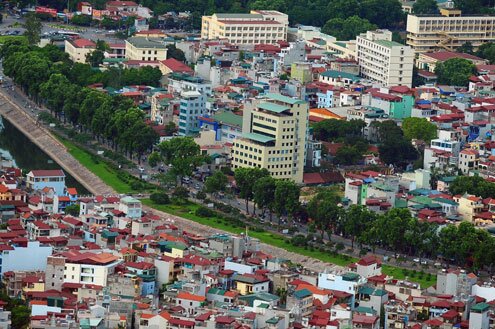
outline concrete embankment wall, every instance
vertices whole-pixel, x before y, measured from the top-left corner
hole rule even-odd
[[[96,195],[102,195],[115,194],[115,191],[107,185],[98,177],[82,165],[70,154],[65,146],[51,134],[48,130],[37,124],[35,118],[29,115],[17,105],[5,96],[0,93],[0,114],[11,123],[64,169],[68,173],[72,176],[89,191]]]

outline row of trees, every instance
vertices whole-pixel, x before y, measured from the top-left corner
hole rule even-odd
[[[490,268],[495,261],[495,239],[487,231],[476,229],[472,223],[464,222],[459,225],[448,225],[440,230],[437,224],[425,222],[412,217],[408,209],[400,209],[394,208],[384,214],[378,214],[369,210],[363,206],[353,205],[346,209],[339,207],[339,197],[331,192],[321,192],[312,199],[308,205],[308,213],[313,222],[313,226],[323,237],[325,233],[332,234],[339,234],[352,241],[352,246],[356,242],[362,245],[367,245],[373,248],[381,248],[393,251],[397,254],[405,254],[413,256],[435,258],[440,256],[454,264],[471,267],[476,269]]]
[[[82,131],[91,132],[95,138],[109,144],[116,150],[120,150],[132,157],[135,153],[140,157],[156,143],[158,137],[152,128],[144,123],[144,112],[135,107],[132,101],[119,96],[113,97],[99,91],[84,87],[83,77],[74,78],[82,67],[90,67],[84,64],[73,64],[62,51],[56,47],[48,46],[43,48],[31,47],[16,41],[5,43],[1,50],[1,54],[4,60],[4,73],[12,78],[20,87],[37,101],[44,103],[55,116],[69,122],[74,126],[78,126]],[[126,75],[132,72],[124,70]]]
[[[355,242],[362,246],[367,245],[373,248],[381,248],[394,251],[398,254],[432,258],[441,257],[457,265],[466,266],[476,269],[490,268],[495,261],[495,239],[487,231],[476,229],[472,223],[464,222],[459,225],[448,225],[440,230],[438,225],[412,217],[409,210],[394,208],[383,214],[379,214],[359,205],[353,205],[346,209],[341,206],[340,196],[332,190],[320,192],[304,207],[299,203],[300,188],[291,181],[278,180],[271,177],[265,169],[253,168],[240,168],[235,171],[234,175],[239,196],[246,200],[246,212],[249,199],[253,201],[257,207],[279,216],[298,217],[305,213],[311,219],[310,230],[318,231],[322,240],[326,235],[338,234],[351,240],[353,247]],[[224,173],[218,172],[207,180],[207,190],[209,181],[215,181],[215,190],[225,187],[227,181]],[[478,180],[471,182],[471,186],[476,186]]]

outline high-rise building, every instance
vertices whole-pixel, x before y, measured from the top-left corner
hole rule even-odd
[[[424,16],[408,15],[407,22],[407,44],[413,48],[418,53],[430,52],[440,50],[454,51],[466,42],[470,42],[475,49],[485,42],[495,42],[495,16],[469,16],[449,15],[450,11],[442,11],[443,15],[433,16]]]
[[[248,14],[221,14],[217,13],[210,16],[202,16],[201,38],[209,40],[212,39],[227,39],[230,43],[238,45],[243,44],[274,44],[278,41],[287,41],[288,19],[288,15],[282,13],[277,11],[268,10],[264,11],[260,10],[255,10]]]
[[[190,136],[195,135],[199,133],[199,117],[206,115],[206,100],[204,96],[197,91],[190,90],[192,91],[182,91],[180,101],[180,106],[179,123],[178,132],[180,136]]]
[[[375,82],[379,82],[387,86],[403,85],[411,88],[412,82],[414,59],[414,52],[411,47],[392,41],[392,32],[388,30],[367,31],[357,37],[357,58],[360,70],[360,75]]]
[[[251,99],[246,104],[243,115],[243,133],[241,138],[235,139],[231,155],[233,169],[244,167],[251,167],[266,168],[274,178],[283,179],[291,179],[298,183],[303,182],[303,173],[308,132],[309,105],[304,101],[276,94],[267,94],[265,98]]]

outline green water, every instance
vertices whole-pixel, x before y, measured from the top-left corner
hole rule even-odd
[[[62,168],[35,144],[30,141],[25,135],[9,122],[0,116],[0,153],[3,157],[14,160],[16,166],[23,169],[26,172],[37,169],[60,169]],[[85,195],[90,194],[82,185],[66,172],[66,187],[75,187],[80,195]]]

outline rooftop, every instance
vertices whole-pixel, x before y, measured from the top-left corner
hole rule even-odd
[[[405,47],[405,45],[399,43],[394,41],[384,40],[375,40],[374,42],[380,45],[388,48],[397,47]]]
[[[258,105],[258,108],[272,112],[279,113],[281,113],[285,111],[290,110],[290,108],[285,106],[280,105],[273,103],[267,102],[265,102]]]
[[[166,49],[166,45],[165,44],[161,38],[157,38],[137,37],[131,37],[125,41],[129,43],[135,47],[140,48],[149,48],[162,49]]]
[[[242,135],[244,136],[242,137],[249,139],[262,143],[266,143],[271,141],[275,141],[275,138],[260,134],[256,133],[246,133]]]
[[[279,94],[272,93],[268,93],[267,95],[266,93],[267,98],[273,99],[273,100],[289,104],[293,105],[296,104],[305,104],[306,102],[302,100],[289,97]]]

